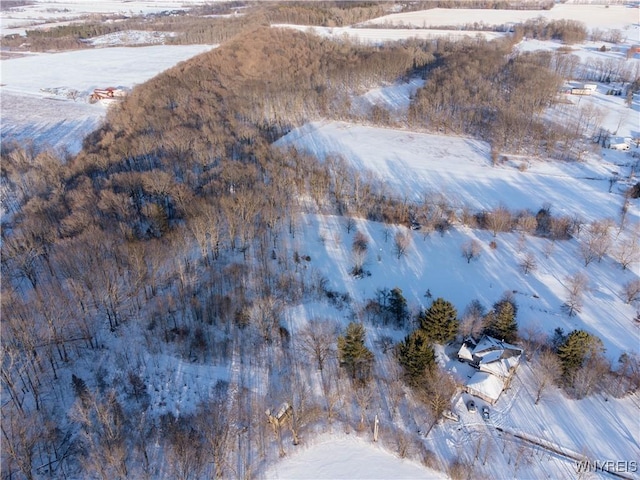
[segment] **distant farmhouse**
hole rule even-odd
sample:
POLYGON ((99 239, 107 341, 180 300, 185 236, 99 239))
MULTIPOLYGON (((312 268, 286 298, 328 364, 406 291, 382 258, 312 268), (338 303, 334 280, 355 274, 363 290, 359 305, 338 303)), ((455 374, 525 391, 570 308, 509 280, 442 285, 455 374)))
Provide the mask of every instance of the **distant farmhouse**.
POLYGON ((509 385, 522 356, 523 350, 515 346, 486 335, 477 342, 471 338, 466 338, 458 352, 458 360, 466 362, 478 370, 466 383, 464 387, 466 392, 491 404, 495 404, 501 394, 509 385))

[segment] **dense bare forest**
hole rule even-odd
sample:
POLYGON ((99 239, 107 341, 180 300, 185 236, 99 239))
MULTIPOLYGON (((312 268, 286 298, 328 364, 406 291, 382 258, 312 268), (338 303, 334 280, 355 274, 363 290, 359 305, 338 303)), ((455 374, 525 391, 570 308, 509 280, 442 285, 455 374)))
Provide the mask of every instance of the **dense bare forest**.
MULTIPOLYGON (((86 140, 83 153, 68 159, 3 145, 3 175, 18 199, 11 224, 3 227, 3 378, 11 400, 3 408, 3 429, 7 445, 3 470, 8 476, 19 471, 28 479, 47 471, 62 475, 80 469, 88 475, 125 477, 156 473, 167 465, 148 459, 150 441, 165 441, 174 474, 187 479, 181 455, 196 455, 182 450, 186 442, 205 451, 212 447, 203 440, 193 441, 189 421, 167 418, 146 424, 135 439, 124 432, 143 421, 145 388, 132 368, 123 380, 102 372, 95 380, 75 375, 78 363, 111 355, 104 348, 124 324, 140 323, 151 345, 157 341, 176 349, 179 355, 226 363, 236 351, 272 362, 274 354, 288 356, 278 318, 284 302, 297 302, 308 296, 338 302, 335 292, 326 291, 326 281, 298 268, 303 259, 279 240, 286 234, 296 234, 297 212, 309 208, 305 198, 315 198, 317 205, 344 205, 353 197, 355 208, 373 204, 374 187, 344 181, 355 177, 343 160, 335 159, 330 168, 295 152, 280 152, 269 147, 273 140, 308 118, 349 111, 349 94, 367 85, 393 80, 434 59, 419 46, 357 47, 284 30, 258 29, 220 48, 178 66, 135 90, 120 107, 110 113, 104 127, 86 140), (63 394, 72 374, 77 401, 63 394), (58 416, 72 406, 68 423, 60 424, 58 416), (122 396, 134 395, 138 401, 123 405, 122 396), (274 341, 285 349, 273 350, 274 341)), ((218 475, 248 476, 258 458, 254 449, 266 436, 247 436, 241 451, 219 447, 214 469, 218 475)), ((233 401, 221 385, 218 419, 220 433, 210 441, 225 443, 237 415, 253 415, 252 399, 238 394, 233 401)))
MULTIPOLYGON (((333 157, 324 162, 296 151, 272 148, 272 142, 306 121, 324 118, 355 118, 372 123, 392 123, 380 109, 365 115, 353 111, 350 98, 368 88, 419 75, 427 81, 412 101, 407 124, 417 129, 473 135, 491 142, 496 151, 564 152, 590 129, 590 122, 562 130, 543 121, 542 111, 552 105, 564 75, 562 59, 549 54, 510 55, 513 39, 490 42, 475 39, 457 43, 412 41, 372 47, 331 40, 289 30, 264 27, 238 19, 238 34, 219 48, 180 64, 135 89, 118 108, 111 110, 104 125, 85 140, 83 151, 74 158, 58 158, 53 154, 2 144, 2 177, 14 198, 11 223, 2 228, 3 383, 8 394, 2 408, 3 474, 5 478, 52 476, 99 478, 149 478, 252 477, 268 460, 269 445, 290 434, 293 439, 320 419, 359 418, 375 396, 384 394, 395 410, 402 397, 402 377, 388 386, 374 375, 370 353, 360 349, 350 357, 345 354, 350 341, 363 342, 364 331, 339 336, 331 320, 316 319, 294 350, 288 330, 280 321, 284 306, 310 299, 349 309, 349 295, 329 289, 327 280, 308 267, 309 253, 293 251, 285 238, 295 237, 301 212, 323 212, 403 225, 418 220, 426 230, 446 231, 455 221, 496 232, 516 229, 557 239, 569 238, 580 222, 552 217, 548 209, 537 212, 463 212, 459 219, 445 199, 430 198, 417 205, 390 194, 384 185, 351 168, 343 158, 333 157), (144 349, 166 352, 189 361, 223 365, 247 361, 270 382, 263 398, 248 389, 251 372, 243 369, 233 383, 219 382, 206 403, 177 419, 171 414, 147 419, 148 389, 135 370, 140 360, 132 349, 108 350, 124 327, 134 325, 143 333, 144 349), (292 398, 295 413, 287 431, 268 432, 263 411, 283 398, 292 398), (316 364, 322 375, 322 396, 310 393, 303 363, 316 364), (337 343, 347 374, 333 361, 337 343), (103 369, 107 360, 118 364, 118 374, 103 369)), ((415 321, 400 301, 401 293, 386 292, 353 315, 358 319, 409 326, 415 321)), ((420 392, 433 420, 437 419, 453 389, 436 368, 429 371, 428 388, 420 392)), ((335 26, 378 14, 383 5, 376 3, 340 14, 318 6, 305 21, 335 26)), ((296 21, 301 15, 291 3, 261 14, 269 21, 296 21)), ((406 350, 427 344, 419 335, 405 339, 406 350)), ((419 451, 424 462, 434 462, 429 452, 419 451)), ((402 255, 403 238, 396 238, 398 256, 402 255)), ((367 249, 364 239, 353 250, 367 249)))

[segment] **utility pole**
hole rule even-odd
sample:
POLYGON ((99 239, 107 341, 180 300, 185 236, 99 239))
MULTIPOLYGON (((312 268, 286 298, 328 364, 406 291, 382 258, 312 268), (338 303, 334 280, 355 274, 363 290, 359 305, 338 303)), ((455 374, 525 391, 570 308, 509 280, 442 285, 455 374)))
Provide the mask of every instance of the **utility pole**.
POLYGON ((376 413, 374 421, 374 438, 373 436, 374 442, 377 442, 378 439, 379 423, 378 415, 376 413))

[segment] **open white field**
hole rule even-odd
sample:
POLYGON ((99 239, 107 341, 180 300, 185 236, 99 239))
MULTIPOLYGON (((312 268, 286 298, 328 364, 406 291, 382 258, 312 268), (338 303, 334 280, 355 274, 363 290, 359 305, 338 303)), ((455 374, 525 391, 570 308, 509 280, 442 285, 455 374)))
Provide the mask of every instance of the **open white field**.
POLYGON ((366 23, 377 24, 383 24, 387 23, 400 26, 423 28, 434 28, 446 26, 459 26, 476 23, 482 23, 486 25, 499 25, 523 22, 540 17, 550 20, 558 20, 562 19, 579 21, 585 23, 588 28, 611 29, 621 29, 630 36, 638 36, 640 24, 638 16, 640 12, 637 7, 629 5, 607 5, 603 4, 593 5, 557 3, 551 10, 501 10, 471 9, 449 9, 437 8, 421 11, 396 13, 374 19, 366 23))
MULTIPOLYGON (((328 279, 334 290, 348 293, 358 303, 374 298, 378 289, 400 287, 410 306, 416 309, 429 307, 432 300, 424 296, 428 289, 434 298, 442 297, 452 302, 461 314, 472 300, 477 299, 488 308, 500 299, 505 292, 512 292, 519 307, 518 324, 520 329, 532 328, 551 335, 557 326, 565 330, 584 329, 600 336, 607 350, 606 355, 615 364, 622 352, 637 352, 640 339, 637 326, 633 320, 635 308, 623 302, 620 291, 623 284, 640 276, 637 268, 622 270, 609 256, 585 268, 579 256, 577 240, 556 242, 549 254, 549 240, 529 236, 522 241, 516 233, 499 234, 495 240, 487 230, 454 229, 442 236, 436 232, 427 237, 420 232, 359 220, 356 227, 371 240, 364 268, 372 274, 361 279, 354 278, 349 272, 353 265, 351 250, 353 231, 347 235, 344 219, 340 217, 308 216, 300 227, 301 234, 292 247, 300 253, 312 256, 311 269, 328 279), (584 307, 580 314, 570 317, 563 312, 562 305, 566 300, 565 277, 579 271, 587 275, 591 291, 584 298, 584 307), (398 259, 394 250, 394 235, 397 230, 408 232, 413 240, 406 256, 398 259), (478 260, 470 263, 461 255, 462 244, 475 239, 483 248, 478 260), (525 276, 519 266, 525 252, 530 252, 536 259, 537 269, 525 276), (499 244, 495 250, 488 246, 493 239, 499 244)), ((308 319, 320 312, 308 311, 308 319)))
POLYGON ((135 15, 156 13, 166 11, 183 9, 206 3, 200 0, 74 0, 59 1, 47 0, 34 0, 31 4, 0 11, 0 27, 2 35, 13 34, 24 34, 27 29, 47 28, 67 22, 77 20, 92 14, 109 15, 135 15))
MULTIPOLYGON (((608 192, 608 180, 616 165, 597 160, 580 163, 560 163, 525 157, 496 167, 491 166, 488 144, 474 139, 365 126, 339 122, 316 122, 295 130, 278 142, 283 145, 289 144, 323 158, 329 155, 342 155, 357 167, 374 173, 388 185, 391 191, 415 201, 430 193, 443 194, 448 200, 461 207, 465 205, 477 210, 490 209, 502 204, 514 209, 529 209, 536 211, 546 203, 551 203, 555 212, 570 215, 577 214, 586 219, 617 217, 622 200, 619 194, 608 192), (526 171, 518 170, 522 163, 528 164, 526 171)), ((626 152, 604 152, 623 162, 626 158, 626 152)))
POLYGON ((357 480, 416 479, 443 479, 447 478, 443 473, 434 471, 412 461, 401 459, 375 444, 352 435, 327 435, 317 438, 311 447, 301 451, 297 451, 276 464, 266 472, 265 478, 282 480, 286 479, 305 480, 357 480))
POLYGON ((83 138, 98 126, 108 107, 99 103, 89 105, 88 100, 93 89, 111 87, 129 89, 182 61, 213 48, 207 45, 191 45, 187 46, 156 46, 132 48, 91 49, 57 53, 44 53, 6 60, 0 60, 0 98, 2 102, 2 123, 0 132, 3 140, 10 139, 33 141, 36 146, 43 147, 63 148, 73 153, 79 151, 83 138))
MULTIPOLYGON (((435 233, 426 238, 419 232, 357 219, 355 229, 347 234, 345 218, 308 214, 299 225, 290 249, 312 258, 306 265, 309 276, 325 276, 334 290, 348 293, 358 306, 375 297, 377 289, 400 287, 412 312, 428 307, 434 298, 442 297, 452 302, 460 312, 475 298, 488 307, 511 291, 518 306, 518 323, 521 330, 534 329, 550 335, 557 326, 565 330, 582 329, 595 333, 603 339, 607 356, 615 366, 622 352, 637 352, 640 337, 632 319, 635 310, 620 299, 617 292, 622 283, 639 276, 637 271, 623 271, 607 258, 584 269, 576 254, 576 241, 558 242, 547 258, 545 253, 550 241, 532 236, 520 241, 517 234, 498 234, 498 249, 492 250, 488 245, 493 238, 489 232, 457 228, 441 236, 435 233), (591 291, 586 297, 583 312, 570 318, 560 309, 566 294, 563 284, 565 275, 582 270, 588 275, 591 291), (358 280, 349 274, 352 262, 351 246, 356 229, 368 238, 369 246, 364 268, 370 275, 358 280), (394 251, 393 238, 397 230, 407 232, 413 240, 406 256, 398 258, 394 251), (469 263, 460 255, 460 247, 471 239, 483 245, 479 259, 469 263), (525 252, 530 252, 536 257, 537 269, 524 276, 517 265, 525 252), (433 298, 424 297, 428 290, 433 298)), ((424 439, 425 446, 437 456, 441 466, 460 459, 474 464, 474 471, 489 478, 576 478, 575 457, 596 460, 635 461, 640 444, 637 394, 616 400, 599 393, 582 400, 573 400, 551 385, 536 406, 534 372, 527 362, 521 365, 511 386, 491 408, 491 421, 485 422, 479 414, 466 411, 467 393, 455 398, 451 406, 461 417, 459 423, 442 420, 424 439), (550 447, 543 448, 515 439, 513 433, 550 447), (554 453, 553 448, 566 455, 554 453)), ((363 468, 359 457, 325 456, 321 445, 314 445, 308 458, 288 449, 292 456, 276 464, 268 473, 267 478, 326 478, 335 471, 363 468), (328 473, 315 463, 315 454, 324 457, 328 473), (309 470, 300 470, 305 463, 309 470)), ((349 310, 337 310, 321 304, 309 303, 290 308, 286 314, 290 331, 295 332, 311 318, 334 318, 344 326, 351 319, 349 310)), ((375 341, 380 335, 388 335, 397 342, 405 336, 405 331, 367 326, 368 346, 376 353, 378 370, 385 373, 389 359, 382 354, 375 341)), ((408 405, 409 411, 400 428, 413 435, 428 428, 428 419, 416 413, 420 410, 408 405)), ((472 369, 453 358, 441 357, 449 370, 463 382, 472 369)), ((372 407, 368 420, 383 406, 382 402, 372 407)), ((415 478, 411 475, 396 474, 385 478, 415 478)), ((485 404, 475 399, 479 407, 485 404)))

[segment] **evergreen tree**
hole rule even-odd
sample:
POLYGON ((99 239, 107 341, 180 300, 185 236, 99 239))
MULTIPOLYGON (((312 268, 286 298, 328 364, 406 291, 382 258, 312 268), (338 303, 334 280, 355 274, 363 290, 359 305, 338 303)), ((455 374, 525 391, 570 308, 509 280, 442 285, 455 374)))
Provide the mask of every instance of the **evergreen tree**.
POLYGON ((558 347, 557 352, 559 358, 562 365, 563 372, 563 376, 567 379, 576 371, 582 367, 588 360, 595 358, 604 352, 604 348, 602 342, 598 337, 583 330, 575 330, 568 334, 564 342, 558 347))
POLYGON ((551 342, 553 349, 557 351, 558 347, 561 345, 566 341, 567 335, 565 335, 564 330, 560 327, 558 327, 554 330, 554 334, 552 338, 551 342))
POLYGON ((435 356, 433 348, 429 339, 425 331, 421 329, 417 329, 405 337, 405 339, 397 345, 397 359, 404 369, 407 380, 410 385, 415 386, 419 384, 420 380, 424 379, 428 370, 432 368, 435 363, 435 356))
POLYGON ((403 327, 406 320, 409 316, 409 312, 407 306, 407 302, 400 288, 396 287, 391 290, 388 301, 388 312, 395 323, 397 327, 403 327))
POLYGON ((83 406, 86 407, 88 403, 90 395, 89 391, 84 380, 72 373, 72 385, 75 396, 81 400, 83 406))
POLYGON ((496 303, 493 309, 485 318, 485 326, 484 333, 498 339, 511 343, 517 339, 517 325, 516 318, 517 308, 513 301, 505 299, 496 303))
POLYGON ((340 364, 346 369, 353 380, 365 383, 369 379, 371 367, 374 359, 373 354, 365 345, 365 338, 366 332, 364 326, 359 323, 351 322, 347 327, 345 335, 339 336, 337 341, 340 364))
POLYGON ((435 343, 444 344, 454 339, 458 331, 459 322, 457 318, 457 312, 454 306, 449 302, 441 298, 437 298, 426 312, 421 312, 419 319, 421 327, 425 332, 428 338, 435 343))

